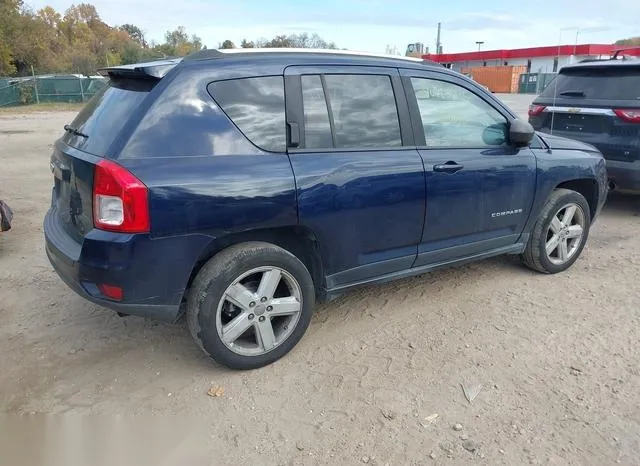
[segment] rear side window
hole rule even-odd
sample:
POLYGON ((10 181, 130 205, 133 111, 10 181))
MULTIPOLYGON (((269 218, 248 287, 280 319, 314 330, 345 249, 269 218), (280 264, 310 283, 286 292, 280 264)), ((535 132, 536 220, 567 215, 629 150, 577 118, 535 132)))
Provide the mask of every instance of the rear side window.
POLYGON ((147 95, 155 83, 141 80, 120 80, 116 82, 113 81, 96 94, 92 98, 80 112, 69 126, 88 136, 87 138, 74 136, 69 133, 65 134, 64 141, 69 145, 98 156, 105 156, 110 146, 124 126, 131 114, 140 104, 147 95))
POLYGON ((301 76, 305 127, 305 148, 381 148, 402 146, 399 120, 394 93, 390 77, 383 75, 334 74, 301 76))
POLYGON ((550 83, 542 93, 541 97, 553 98, 554 94, 559 97, 578 98, 600 100, 640 100, 640 67, 618 67, 571 68, 562 70, 555 80, 550 83))
POLYGON ((286 150, 286 138, 284 88, 283 78, 279 76, 261 77, 236 79, 211 83, 208 87, 209 92, 221 108, 245 136, 255 145, 263 150, 275 152, 282 152, 286 150))
POLYGON ((325 75, 326 91, 334 123, 334 134, 336 148, 379 147, 397 147, 402 146, 399 121, 391 80, 389 76, 373 75, 325 75))

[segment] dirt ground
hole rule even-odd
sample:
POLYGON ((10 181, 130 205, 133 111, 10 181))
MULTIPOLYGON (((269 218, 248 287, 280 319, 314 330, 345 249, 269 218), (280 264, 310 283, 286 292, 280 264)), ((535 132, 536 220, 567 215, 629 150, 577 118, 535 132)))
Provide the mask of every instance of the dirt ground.
MULTIPOLYGON (((305 337, 289 355, 271 366, 251 372, 232 372, 208 360, 192 341, 184 323, 170 325, 132 317, 123 319, 78 297, 63 284, 50 267, 43 249, 42 221, 49 204, 52 176, 48 168, 51 145, 73 112, 0 113, 0 196, 15 209, 14 230, 0 236, 0 407, 4 413, 50 413, 155 416, 159 425, 173 426, 173 442, 156 443, 153 452, 168 455, 188 452, 192 457, 182 464, 302 465, 321 464, 421 465, 438 464, 526 464, 579 465, 640 464, 640 200, 613 195, 593 229, 583 256, 568 272, 553 276, 539 275, 520 266, 516 258, 499 258, 384 285, 355 291, 319 308, 305 337), (460 384, 483 386, 472 403, 466 400, 460 384), (213 385, 223 387, 222 397, 206 396, 213 385), (189 420, 180 429, 177 418, 189 420)), ((504 100, 524 113, 530 96, 507 96, 504 100)), ((154 460, 137 464, 166 464, 154 460)))

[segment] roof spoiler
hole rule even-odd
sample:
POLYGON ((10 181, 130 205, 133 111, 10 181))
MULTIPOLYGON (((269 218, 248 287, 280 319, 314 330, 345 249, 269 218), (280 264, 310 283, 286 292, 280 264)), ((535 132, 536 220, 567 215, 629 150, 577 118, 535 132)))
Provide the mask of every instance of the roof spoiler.
POLYGON ((112 67, 103 68, 98 70, 101 75, 113 78, 130 78, 153 79, 161 79, 183 59, 179 58, 173 58, 171 59, 166 59, 149 62, 124 65, 119 65, 112 67))

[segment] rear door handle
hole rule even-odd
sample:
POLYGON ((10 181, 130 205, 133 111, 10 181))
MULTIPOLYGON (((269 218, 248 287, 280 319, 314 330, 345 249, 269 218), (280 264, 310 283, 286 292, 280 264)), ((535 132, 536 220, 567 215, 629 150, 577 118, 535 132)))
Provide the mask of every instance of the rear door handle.
POLYGON ((438 172, 451 173, 449 174, 455 173, 460 170, 464 168, 464 166, 456 163, 457 162, 451 161, 447 161, 446 163, 434 165, 432 169, 436 172, 438 172))

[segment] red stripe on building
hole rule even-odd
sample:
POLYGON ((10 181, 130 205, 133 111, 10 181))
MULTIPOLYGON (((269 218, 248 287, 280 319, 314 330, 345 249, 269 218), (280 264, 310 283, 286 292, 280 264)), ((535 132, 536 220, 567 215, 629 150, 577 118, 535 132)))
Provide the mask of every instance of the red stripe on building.
POLYGON ((579 45, 569 45, 538 47, 515 49, 505 49, 458 53, 442 54, 427 54, 422 56, 422 58, 442 63, 451 63, 469 61, 505 60, 523 58, 532 58, 576 55, 580 56, 591 55, 611 55, 617 50, 624 49, 624 55, 640 56, 640 47, 635 47, 625 48, 624 46, 607 44, 581 44, 579 45))

